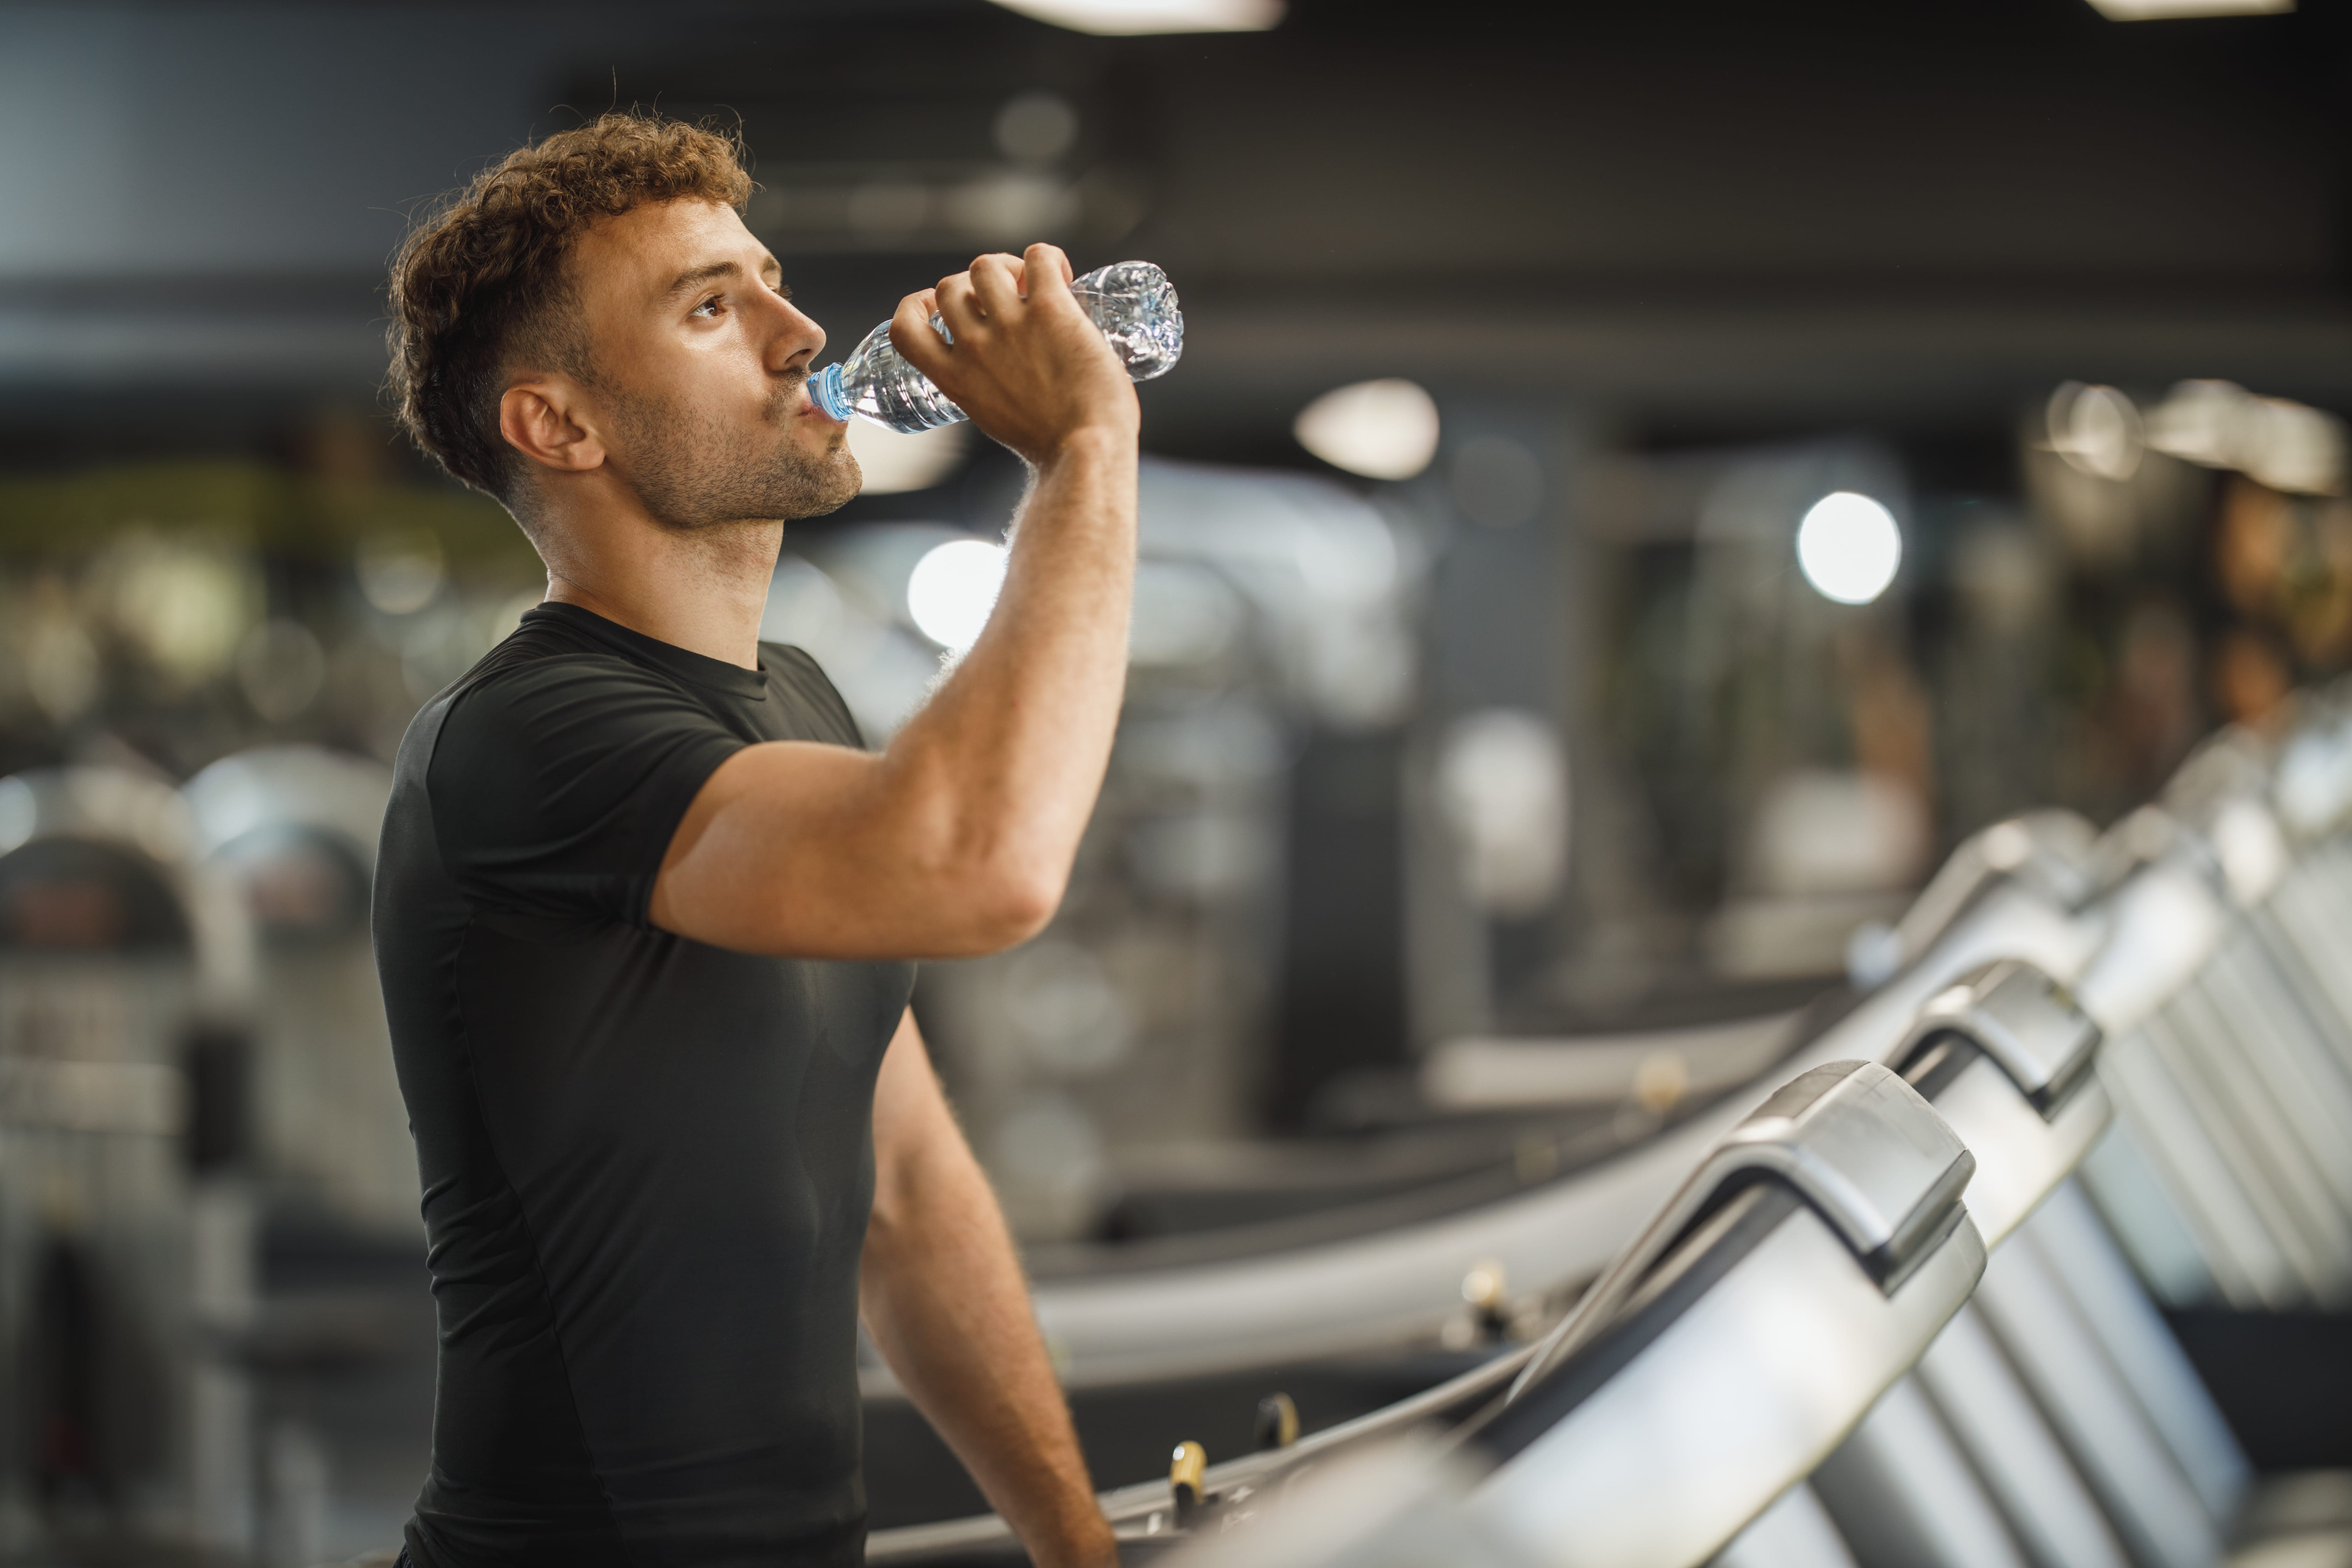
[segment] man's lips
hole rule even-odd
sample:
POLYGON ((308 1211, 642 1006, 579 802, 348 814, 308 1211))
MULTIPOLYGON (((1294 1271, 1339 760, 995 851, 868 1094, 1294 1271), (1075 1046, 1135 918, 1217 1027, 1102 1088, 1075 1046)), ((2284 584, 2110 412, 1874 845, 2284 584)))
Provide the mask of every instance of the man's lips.
POLYGON ((804 378, 782 395, 789 417, 796 418, 814 418, 838 428, 846 428, 845 422, 833 420, 808 391, 808 379, 804 378))

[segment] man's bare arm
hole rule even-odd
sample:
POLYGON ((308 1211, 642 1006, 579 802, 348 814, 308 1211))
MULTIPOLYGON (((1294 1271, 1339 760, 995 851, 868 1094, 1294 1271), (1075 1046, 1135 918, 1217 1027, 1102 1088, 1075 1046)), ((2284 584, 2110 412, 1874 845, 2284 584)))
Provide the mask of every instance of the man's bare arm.
POLYGON ((1043 1346, 1012 1243, 995 1201, 944 1100, 909 1010, 887 1050, 877 1088, 875 1110, 876 1198, 861 1267, 861 1307, 869 1332, 919 1409, 941 1434, 1042 1568, 1077 1568, 1117 1563, 1111 1532, 1096 1502, 1063 1397, 1043 1346))
POLYGON ((1067 264, 1053 247, 1032 247, 1025 262, 996 256, 901 304, 893 340, 988 432, 1030 460, 1034 478, 1015 525, 1003 589, 986 629, 953 675, 878 758, 835 747, 783 742, 751 746, 718 768, 680 822, 656 886, 650 915, 660 928, 738 951, 835 957, 948 956, 996 950, 1033 934, 1056 907, 1104 773, 1122 690, 1135 552, 1138 413, 1132 384, 1067 288, 1067 264), (954 331, 951 348, 924 324, 934 305, 954 331))

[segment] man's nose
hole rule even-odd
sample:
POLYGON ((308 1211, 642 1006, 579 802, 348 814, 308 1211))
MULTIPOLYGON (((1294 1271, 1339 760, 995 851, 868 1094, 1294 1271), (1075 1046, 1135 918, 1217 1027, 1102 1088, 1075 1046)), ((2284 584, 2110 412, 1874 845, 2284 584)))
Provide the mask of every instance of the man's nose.
POLYGON ((779 299, 782 318, 777 324, 771 357, 779 369, 803 367, 822 353, 828 339, 824 329, 788 300, 779 299))

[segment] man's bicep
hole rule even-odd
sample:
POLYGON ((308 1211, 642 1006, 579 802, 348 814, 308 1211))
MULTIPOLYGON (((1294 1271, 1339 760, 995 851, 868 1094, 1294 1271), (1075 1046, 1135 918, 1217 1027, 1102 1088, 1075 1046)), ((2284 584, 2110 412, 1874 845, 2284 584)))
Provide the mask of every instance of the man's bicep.
POLYGON ((877 758, 847 747, 800 742, 772 742, 746 746, 711 773, 680 816, 661 862, 649 907, 650 923, 673 933, 738 951, 813 956, 870 957, 876 886, 888 883, 887 856, 876 853, 872 827, 877 758))

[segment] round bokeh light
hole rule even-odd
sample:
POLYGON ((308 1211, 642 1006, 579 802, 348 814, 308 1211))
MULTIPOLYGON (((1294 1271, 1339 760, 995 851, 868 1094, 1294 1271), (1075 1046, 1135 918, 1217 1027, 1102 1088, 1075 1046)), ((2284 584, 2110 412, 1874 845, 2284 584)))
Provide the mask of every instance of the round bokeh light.
POLYGON ((1391 378, 1350 384, 1328 392, 1306 406, 1293 422, 1295 437, 1312 454, 1344 470, 1377 479, 1395 481, 1412 478, 1425 469, 1437 451, 1441 416, 1427 391, 1411 381, 1391 378))
POLYGON ((940 543, 920 558, 907 582, 908 609, 918 629, 934 642, 960 655, 976 641, 994 605, 1005 573, 1006 551, 1003 546, 973 538, 940 543))
POLYGON ((1902 555, 1901 532, 1892 513, 1880 501, 1856 491, 1836 491, 1820 500, 1805 513, 1797 533, 1796 547, 1800 566, 1808 583, 1824 596, 1840 604, 1863 605, 1877 599, 1894 581, 1902 555))

